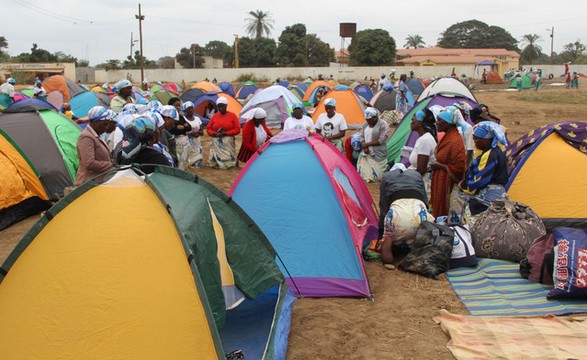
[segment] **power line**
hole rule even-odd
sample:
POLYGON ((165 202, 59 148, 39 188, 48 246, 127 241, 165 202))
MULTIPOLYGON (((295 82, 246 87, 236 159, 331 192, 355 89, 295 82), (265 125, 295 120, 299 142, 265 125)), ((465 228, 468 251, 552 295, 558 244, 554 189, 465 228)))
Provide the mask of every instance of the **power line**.
POLYGON ((117 20, 109 21, 97 21, 79 18, 74 17, 62 14, 54 11, 39 7, 24 0, 11 0, 15 3, 37 12, 55 19, 66 22, 71 23, 74 25, 94 25, 98 26, 109 25, 118 23, 127 22, 132 19, 129 18, 117 20))

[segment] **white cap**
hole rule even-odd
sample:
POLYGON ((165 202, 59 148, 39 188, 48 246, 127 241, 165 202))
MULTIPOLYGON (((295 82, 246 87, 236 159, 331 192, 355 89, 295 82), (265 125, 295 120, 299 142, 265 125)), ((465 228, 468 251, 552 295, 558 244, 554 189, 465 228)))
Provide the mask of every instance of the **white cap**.
POLYGON ((216 101, 216 103, 217 105, 222 104, 228 105, 228 99, 226 97, 220 96, 216 101))

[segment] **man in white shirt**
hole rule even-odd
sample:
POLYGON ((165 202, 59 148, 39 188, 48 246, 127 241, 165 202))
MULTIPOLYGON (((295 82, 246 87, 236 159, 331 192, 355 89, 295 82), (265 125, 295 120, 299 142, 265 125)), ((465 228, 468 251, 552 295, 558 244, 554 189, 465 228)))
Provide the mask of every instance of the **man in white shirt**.
POLYGON ((292 115, 285 120, 284 126, 284 130, 299 129, 306 129, 311 133, 315 132, 315 127, 312 119, 304 114, 304 107, 302 103, 297 102, 293 104, 292 111, 293 109, 292 115))
POLYGON ((347 126, 346 121, 343 115, 335 112, 336 106, 336 102, 333 98, 329 98, 324 101, 325 112, 319 115, 315 126, 316 132, 328 140, 338 149, 344 154, 344 145, 342 140, 348 127, 347 126))

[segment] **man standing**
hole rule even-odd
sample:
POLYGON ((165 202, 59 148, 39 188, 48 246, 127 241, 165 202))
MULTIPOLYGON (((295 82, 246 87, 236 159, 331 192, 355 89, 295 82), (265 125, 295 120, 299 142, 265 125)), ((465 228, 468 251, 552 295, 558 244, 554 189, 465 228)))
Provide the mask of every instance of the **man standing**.
POLYGON ((317 133, 321 135, 327 140, 328 140, 338 149, 344 154, 344 145, 342 139, 345 135, 347 128, 346 120, 342 114, 336 112, 336 102, 333 98, 329 98, 324 101, 325 112, 319 115, 315 127, 317 133))

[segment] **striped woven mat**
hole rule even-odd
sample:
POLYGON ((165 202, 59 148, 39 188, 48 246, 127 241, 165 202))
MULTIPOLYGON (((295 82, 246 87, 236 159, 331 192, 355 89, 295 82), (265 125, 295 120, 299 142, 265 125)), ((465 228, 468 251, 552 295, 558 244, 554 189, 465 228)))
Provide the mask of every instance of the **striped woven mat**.
POLYGON ((520 276, 518 263, 507 261, 491 259, 481 259, 476 268, 459 268, 448 271, 448 278, 451 285, 472 316, 501 316, 562 314, 575 313, 587 313, 587 301, 569 300, 547 300, 546 296, 553 287, 526 280, 520 276))

